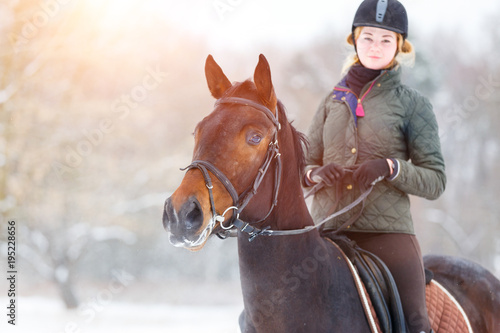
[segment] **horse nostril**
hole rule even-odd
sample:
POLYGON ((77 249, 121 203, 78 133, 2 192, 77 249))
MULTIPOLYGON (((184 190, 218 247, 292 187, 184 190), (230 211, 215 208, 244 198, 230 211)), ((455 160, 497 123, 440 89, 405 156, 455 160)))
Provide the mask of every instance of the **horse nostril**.
POLYGON ((194 200, 185 204, 185 209, 182 210, 185 212, 185 217, 186 229, 189 230, 196 229, 194 230, 200 229, 203 223, 203 214, 201 208, 201 206, 196 198, 194 200))

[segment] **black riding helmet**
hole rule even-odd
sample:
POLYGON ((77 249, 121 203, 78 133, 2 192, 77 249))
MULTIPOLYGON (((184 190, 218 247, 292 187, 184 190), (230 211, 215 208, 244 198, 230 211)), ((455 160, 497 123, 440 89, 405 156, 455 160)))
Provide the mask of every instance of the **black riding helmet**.
POLYGON ((405 40, 408 34, 408 19, 406 11, 403 5, 398 0, 364 0, 360 5, 355 15, 352 26, 353 38, 354 40, 354 31, 356 27, 365 26, 375 27, 393 31, 402 35, 405 40))

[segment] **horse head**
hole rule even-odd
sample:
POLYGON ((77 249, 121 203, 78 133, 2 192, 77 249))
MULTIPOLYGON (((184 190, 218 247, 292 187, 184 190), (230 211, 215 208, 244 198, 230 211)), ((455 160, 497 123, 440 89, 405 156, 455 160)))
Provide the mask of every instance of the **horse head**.
MULTIPOLYGON (((269 148, 277 138, 277 131, 280 126, 277 120, 277 109, 278 101, 273 87, 269 65, 265 57, 261 54, 254 75, 254 79, 232 84, 210 54, 206 60, 205 73, 209 89, 212 95, 217 101, 212 112, 197 125, 194 132, 195 143, 193 155, 193 162, 189 167, 179 187, 166 202, 164 207, 163 224, 169 235, 170 242, 174 245, 195 251, 201 249, 214 230, 220 229, 234 214, 243 194, 252 192, 264 162, 269 154, 269 148)), ((246 215, 250 218, 264 215, 269 208, 269 203, 262 205, 258 204, 258 200, 272 201, 273 175, 262 179, 262 194, 259 199, 255 197, 249 206, 253 206, 246 215)))

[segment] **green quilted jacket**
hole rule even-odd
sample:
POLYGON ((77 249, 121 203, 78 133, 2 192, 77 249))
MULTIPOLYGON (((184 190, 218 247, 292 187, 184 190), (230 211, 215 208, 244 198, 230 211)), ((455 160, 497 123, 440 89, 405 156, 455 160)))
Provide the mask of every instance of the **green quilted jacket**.
MULTIPOLYGON (((347 168, 353 168, 369 160, 384 158, 393 158, 397 163, 395 172, 391 177, 376 184, 367 199, 359 219, 350 227, 349 231, 366 232, 389 232, 415 234, 410 209, 409 195, 414 195, 433 200, 439 198, 446 186, 445 166, 441 151, 436 119, 429 101, 415 90, 401 84, 400 78, 401 74, 400 70, 381 71, 383 73, 363 88, 359 97, 345 87, 345 79, 340 82, 321 104, 314 117, 308 132, 309 147, 306 170, 334 162, 347 168), (365 113, 365 117, 356 117, 352 110, 358 101, 360 97, 365 113)), ((311 212, 316 224, 330 214, 335 202, 339 202, 337 210, 350 204, 361 194, 361 190, 352 180, 352 173, 347 173, 341 184, 320 190, 314 195, 311 212)), ((361 210, 361 205, 325 224, 325 229, 336 229, 361 210)))

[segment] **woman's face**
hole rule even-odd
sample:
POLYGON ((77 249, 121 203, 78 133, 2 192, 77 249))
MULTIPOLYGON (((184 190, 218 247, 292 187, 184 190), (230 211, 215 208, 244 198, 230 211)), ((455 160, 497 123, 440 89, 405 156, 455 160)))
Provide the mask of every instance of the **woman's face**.
POLYGON ((375 70, 385 69, 391 62, 396 54, 397 46, 397 34, 391 31, 379 28, 371 27, 363 27, 359 37, 356 42, 357 53, 361 63, 364 67, 375 70))

